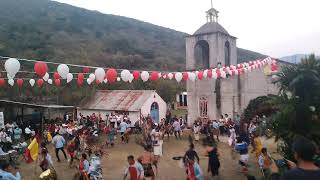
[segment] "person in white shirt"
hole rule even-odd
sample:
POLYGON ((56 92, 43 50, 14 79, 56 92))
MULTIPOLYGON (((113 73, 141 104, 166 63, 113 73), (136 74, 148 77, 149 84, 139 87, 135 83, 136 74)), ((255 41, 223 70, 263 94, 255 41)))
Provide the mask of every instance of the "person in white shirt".
POLYGON ((181 133, 180 135, 181 129, 180 122, 176 119, 174 123, 173 122, 174 134, 177 140, 178 138, 178 136, 180 140, 181 138, 181 133))

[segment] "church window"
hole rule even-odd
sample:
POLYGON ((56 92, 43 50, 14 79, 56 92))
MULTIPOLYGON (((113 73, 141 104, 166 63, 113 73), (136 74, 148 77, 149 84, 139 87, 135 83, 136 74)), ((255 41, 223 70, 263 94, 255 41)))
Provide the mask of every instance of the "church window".
POLYGON ((200 117, 207 117, 208 115, 208 101, 206 97, 200 97, 199 102, 199 107, 200 117))
POLYGON ((195 58, 194 56, 196 63, 196 69, 208 69, 210 65, 209 62, 209 46, 208 42, 204 40, 199 40, 201 41, 198 41, 195 47, 195 58))
POLYGON ((230 64, 230 43, 227 41, 226 41, 224 50, 225 52, 225 66, 229 66, 230 64))

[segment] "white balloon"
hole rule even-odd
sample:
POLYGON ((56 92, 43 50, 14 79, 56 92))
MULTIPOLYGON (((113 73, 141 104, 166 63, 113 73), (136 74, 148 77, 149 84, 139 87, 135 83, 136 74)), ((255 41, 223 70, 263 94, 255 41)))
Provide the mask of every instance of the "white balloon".
POLYGON ((97 68, 95 71, 95 78, 101 82, 104 80, 105 76, 105 72, 103 68, 97 68))
POLYGON ((235 76, 239 75, 239 71, 237 70, 235 70, 235 76))
POLYGON ((87 82, 89 86, 92 82, 89 77, 86 81, 87 81, 87 82))
POLYGON ((175 75, 175 78, 177 82, 180 82, 182 79, 182 73, 181 72, 177 72, 175 75))
POLYGON ((34 86, 35 82, 35 80, 34 79, 30 79, 29 82, 32 87, 34 86))
POLYGON ((69 73, 67 75, 67 83, 71 82, 73 79, 73 74, 69 73))
POLYGON ((90 81, 93 82, 94 81, 96 77, 94 73, 93 75, 92 72, 89 76, 90 81))
POLYGON ((129 82, 131 83, 132 82, 134 78, 132 74, 130 74, 129 82))
POLYGON ((14 80, 13 79, 9 79, 8 81, 8 85, 9 83, 12 87, 14 84, 14 80))
POLYGON ((213 72, 212 77, 213 79, 217 79, 217 73, 215 72, 213 72))
POLYGON ((246 68, 244 68, 244 72, 247 73, 248 71, 248 69, 246 68))
POLYGON ((168 77, 170 81, 173 77, 173 74, 172 73, 168 73, 167 77, 168 77))
POLYGON ((208 77, 208 69, 207 69, 203 71, 203 77, 206 78, 208 77))
POLYGON ((48 84, 52 84, 53 80, 52 82, 52 79, 48 79, 47 83, 48 81, 48 84))
POLYGON ((7 76, 8 79, 13 79, 15 77, 11 77, 8 73, 7 76))
POLYGON ((162 77, 162 73, 160 71, 158 74, 158 78, 161 78, 162 77))
POLYGON ((12 78, 14 78, 16 74, 20 69, 20 63, 17 59, 13 58, 10 58, 6 60, 5 65, 5 70, 6 70, 8 75, 12 78))
POLYGON ((195 73, 192 72, 188 72, 188 75, 189 81, 190 79, 193 83, 196 79, 196 77, 195 73))
POLYGON ((128 82, 131 76, 131 74, 129 70, 122 70, 120 74, 121 79, 125 82, 128 82))
POLYGON ((58 74, 59 74, 62 79, 66 79, 69 72, 69 67, 65 64, 60 64, 57 69, 58 74))
POLYGON ((117 77, 117 81, 121 81, 121 78, 119 77, 117 77))
POLYGON ((148 81, 150 75, 149 74, 147 71, 142 71, 140 77, 141 75, 141 78, 143 81, 144 82, 148 81))
POLYGON ((45 81, 48 81, 49 77, 49 74, 47 72, 43 77, 44 82, 45 81))
POLYGON ((106 80, 105 78, 103 82, 106 83, 108 82, 107 77, 106 80))
POLYGON ((223 71, 221 71, 221 76, 222 78, 226 78, 226 73, 223 71))

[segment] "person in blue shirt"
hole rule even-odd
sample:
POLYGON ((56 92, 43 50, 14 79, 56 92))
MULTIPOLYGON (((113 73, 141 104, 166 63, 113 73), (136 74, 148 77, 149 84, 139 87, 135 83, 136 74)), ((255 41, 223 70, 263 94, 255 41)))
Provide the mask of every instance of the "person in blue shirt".
POLYGON ((126 123, 124 119, 120 124, 119 127, 120 125, 120 129, 121 139, 124 144, 125 141, 125 133, 128 127, 127 123, 126 123))
POLYGON ((53 145, 54 143, 56 156, 58 160, 59 163, 60 161, 59 154, 58 154, 60 150, 62 151, 65 157, 66 160, 67 158, 66 154, 64 150, 64 146, 66 142, 64 138, 59 134, 58 134, 54 136, 52 140, 53 145))
POLYGON ((0 165, 1 169, 0 170, 0 179, 7 180, 20 180, 21 178, 20 173, 18 172, 14 173, 17 175, 13 175, 13 170, 14 168, 8 163, 5 162, 0 165))

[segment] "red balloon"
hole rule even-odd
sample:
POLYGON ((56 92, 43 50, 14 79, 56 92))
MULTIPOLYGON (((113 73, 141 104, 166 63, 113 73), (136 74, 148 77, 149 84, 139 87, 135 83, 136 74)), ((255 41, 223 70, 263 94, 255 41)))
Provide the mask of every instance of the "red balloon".
POLYGON ((78 79, 77 82, 78 86, 81 86, 83 84, 83 80, 78 79))
POLYGON ((22 79, 18 79, 17 82, 18 87, 22 87, 23 83, 23 80, 22 79))
POLYGON ((140 72, 138 71, 133 71, 133 73, 132 73, 135 80, 138 80, 140 76, 140 72))
POLYGON ((106 76, 109 83, 114 83, 117 79, 117 71, 114 69, 108 69, 106 73, 106 76))
POLYGON ((203 79, 203 71, 199 71, 198 75, 198 79, 201 80, 203 79))
POLYGON ((96 79, 95 83, 96 81, 96 85, 99 85, 101 82, 100 81, 96 79))
POLYGON ((37 81, 38 87, 42 87, 43 83, 44 83, 43 79, 38 79, 37 81))
POLYGON ((159 73, 157 71, 153 71, 151 74, 150 80, 155 81, 159 78, 159 73))
POLYGON ((78 80, 82 80, 83 82, 84 78, 84 74, 83 73, 79 73, 78 76, 78 80))
POLYGON ((47 72, 48 70, 47 64, 43 62, 36 62, 34 66, 34 70, 37 74, 38 76, 42 78, 47 72))
POLYGON ((208 78, 212 78, 212 69, 209 69, 207 74, 208 78))
POLYGON ((278 71, 278 67, 277 64, 273 63, 271 66, 271 71, 278 71))
POLYGON ((58 72, 55 72, 54 75, 54 79, 59 79, 60 77, 60 76, 58 72))
POLYGON ((189 80, 188 79, 188 72, 183 72, 182 75, 182 79, 185 81, 189 80))
POLYGON ((6 83, 6 82, 2 77, 0 80, 0 87, 3 87, 6 83))
POLYGON ((217 77, 218 78, 222 77, 221 76, 220 70, 219 72, 218 70, 216 71, 217 77))
POLYGON ((89 68, 87 67, 83 67, 83 73, 89 73, 89 68))
POLYGON ((55 81, 54 82, 56 86, 60 86, 61 84, 61 83, 60 79, 55 79, 55 81))
POLYGON ((234 70, 230 71, 232 72, 232 76, 236 75, 235 74, 235 71, 234 70))

